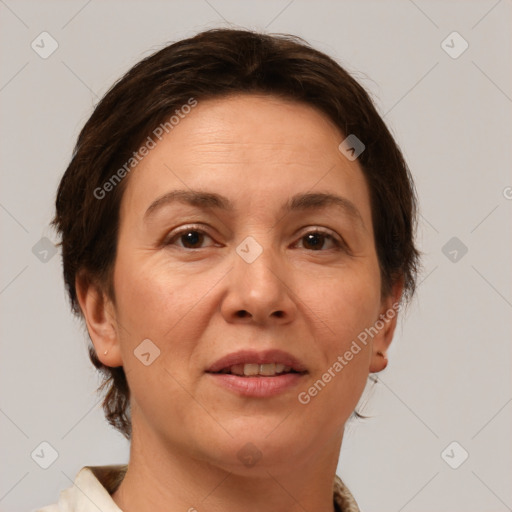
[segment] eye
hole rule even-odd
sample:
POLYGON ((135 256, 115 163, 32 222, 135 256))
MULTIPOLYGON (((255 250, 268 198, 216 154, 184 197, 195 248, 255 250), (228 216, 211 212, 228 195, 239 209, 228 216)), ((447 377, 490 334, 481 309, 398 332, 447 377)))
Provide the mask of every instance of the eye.
POLYGON ((326 242, 332 246, 326 249, 341 249, 345 247, 345 244, 340 240, 330 233, 325 231, 316 229, 305 234, 300 238, 300 241, 303 241, 303 245, 305 249, 309 249, 315 251, 325 250, 325 244, 326 242))
MULTIPOLYGON (((214 241, 204 230, 194 227, 186 227, 172 234, 164 243, 165 246, 176 246, 186 249, 202 249, 206 240, 214 241)), ((302 243, 303 248, 314 251, 319 251, 333 249, 343 249, 346 247, 344 242, 329 232, 317 229, 315 229, 303 235, 299 240, 298 244, 302 243)))
POLYGON ((176 245, 176 241, 179 241, 178 247, 186 249, 197 249, 201 248, 206 238, 207 239, 213 240, 206 232, 200 229, 193 227, 189 227, 181 230, 172 234, 172 236, 163 243, 167 246, 172 245, 176 245))

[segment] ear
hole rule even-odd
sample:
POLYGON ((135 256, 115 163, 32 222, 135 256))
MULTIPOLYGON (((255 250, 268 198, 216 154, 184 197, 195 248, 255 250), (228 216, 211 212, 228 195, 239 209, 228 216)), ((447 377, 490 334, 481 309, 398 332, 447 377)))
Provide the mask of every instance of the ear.
POLYGON ((118 332, 116 320, 116 314, 114 306, 101 287, 88 277, 85 272, 77 274, 75 281, 75 286, 80 307, 85 319, 89 335, 96 351, 97 357, 105 366, 114 367, 122 366, 122 362, 118 332))
POLYGON ((378 331, 373 338, 371 359, 369 370, 370 373, 376 373, 385 369, 388 363, 387 352, 391 343, 397 323, 400 302, 405 282, 401 279, 393 285, 391 293, 383 300, 379 316, 375 323, 374 328, 378 331))

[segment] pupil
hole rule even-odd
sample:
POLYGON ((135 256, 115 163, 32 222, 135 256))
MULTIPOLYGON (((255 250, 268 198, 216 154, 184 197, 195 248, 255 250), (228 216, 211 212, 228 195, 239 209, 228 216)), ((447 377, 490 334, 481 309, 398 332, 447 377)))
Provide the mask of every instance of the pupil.
POLYGON ((308 234, 307 236, 306 234, 307 243, 308 245, 312 245, 313 249, 321 247, 322 243, 323 235, 319 234, 308 234))
POLYGON ((189 231, 189 232, 184 235, 183 234, 184 244, 187 245, 196 245, 200 242, 201 238, 201 234, 200 234, 196 231, 189 231))

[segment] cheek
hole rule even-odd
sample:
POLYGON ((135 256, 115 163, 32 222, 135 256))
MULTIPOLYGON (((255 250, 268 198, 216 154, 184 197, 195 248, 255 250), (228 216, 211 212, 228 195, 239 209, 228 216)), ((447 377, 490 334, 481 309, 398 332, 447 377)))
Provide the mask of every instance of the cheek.
POLYGON ((320 321, 317 322, 318 328, 315 333, 315 338, 321 347, 323 363, 316 367, 306 389, 300 389, 305 393, 300 400, 306 410, 321 417, 325 410, 335 411, 329 419, 333 429, 337 428, 350 416, 358 402, 367 382, 371 353, 371 342, 363 342, 358 338, 367 328, 373 325, 380 311, 380 279, 376 262, 355 270, 337 274, 313 293, 308 293, 309 304, 316 305, 311 308, 320 321))
POLYGON ((185 314, 188 304, 188 294, 194 294, 193 285, 187 288, 182 286, 180 272, 164 272, 157 266, 151 265, 135 258, 131 259, 119 257, 116 263, 114 274, 114 284, 116 292, 117 317, 121 326, 130 343, 137 343, 139 337, 159 340, 163 332, 168 331, 181 315, 185 314))
POLYGON ((173 342, 173 351, 178 353, 191 345, 190 341, 194 339, 203 331, 209 319, 211 303, 208 299, 208 293, 223 276, 222 269, 195 272, 192 264, 185 272, 182 264, 173 264, 167 259, 157 255, 153 258, 142 254, 140 258, 119 258, 116 264, 114 276, 117 304, 117 316, 124 332, 125 343, 131 347, 146 338, 153 340, 161 350, 173 342))
POLYGON ((380 278, 377 264, 369 260, 366 265, 360 265, 345 269, 324 277, 320 282, 307 275, 303 275, 300 289, 304 290, 301 298, 308 306, 312 313, 317 319, 317 334, 320 339, 324 340, 329 352, 344 350, 344 347, 362 331, 373 323, 378 317, 380 306, 380 278))

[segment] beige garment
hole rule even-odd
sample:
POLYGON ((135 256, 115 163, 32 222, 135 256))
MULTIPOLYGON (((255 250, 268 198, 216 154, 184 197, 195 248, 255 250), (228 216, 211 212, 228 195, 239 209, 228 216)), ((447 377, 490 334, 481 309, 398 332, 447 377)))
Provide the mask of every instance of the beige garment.
MULTIPOLYGON (((58 503, 38 509, 35 512, 123 512, 113 500, 111 496, 123 479, 127 469, 128 465, 110 465, 106 466, 85 466, 78 472, 73 486, 61 491, 58 503)), ((336 474, 333 489, 333 498, 336 512, 361 512, 354 498, 340 479, 336 474)))

